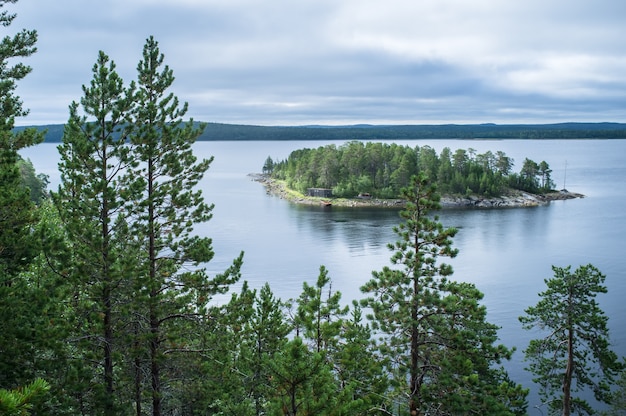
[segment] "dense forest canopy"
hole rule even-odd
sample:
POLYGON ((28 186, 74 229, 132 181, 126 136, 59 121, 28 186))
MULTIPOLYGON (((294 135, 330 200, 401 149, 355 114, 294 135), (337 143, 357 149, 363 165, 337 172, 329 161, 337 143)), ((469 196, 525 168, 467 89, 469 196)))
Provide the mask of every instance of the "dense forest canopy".
MULTIPOLYGON (((264 140, 399 140, 426 139, 621 139, 626 138, 626 123, 568 123, 546 124, 521 124, 511 125, 479 124, 459 125, 455 124, 439 125, 359 125, 337 126, 269 126, 239 125, 216 123, 207 123, 204 132, 198 139, 199 141, 264 140)), ((46 142, 60 142, 63 132, 63 124, 54 124, 34 127, 46 131, 46 142)), ((17 127, 16 131, 26 128, 17 127)))
POLYGON ((414 147, 392 143, 352 141, 339 146, 333 144, 311 149, 302 149, 292 152, 286 160, 277 162, 266 160, 263 170, 274 178, 286 181, 288 187, 305 194, 309 188, 331 188, 334 196, 351 198, 365 193, 377 198, 398 198, 401 189, 408 185, 411 177, 420 172, 425 172, 443 194, 499 196, 511 189, 540 193, 551 191, 555 185, 551 178, 551 169, 545 160, 538 163, 526 158, 518 173, 513 173, 514 160, 501 151, 479 154, 473 149, 458 149, 453 151, 446 146, 439 155, 428 145, 414 147))

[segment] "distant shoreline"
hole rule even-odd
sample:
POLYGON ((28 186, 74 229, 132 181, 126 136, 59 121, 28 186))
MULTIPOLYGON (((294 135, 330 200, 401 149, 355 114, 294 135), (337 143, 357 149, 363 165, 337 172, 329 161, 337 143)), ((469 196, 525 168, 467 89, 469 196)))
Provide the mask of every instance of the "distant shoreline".
MULTIPOLYGON (((306 126, 269 126, 230 124, 208 122, 196 141, 248 141, 252 140, 273 141, 286 141, 295 140, 304 141, 331 140, 352 141, 435 140, 443 139, 466 140, 536 140, 617 139, 626 139, 626 123, 600 122, 574 122, 543 124, 470 124, 408 125, 375 125, 363 124, 339 126, 310 125, 306 126)), ((51 124, 46 125, 14 127, 14 132, 29 128, 35 128, 40 131, 46 131, 45 143, 60 143, 64 132, 64 124, 51 124)), ((202 123, 194 121, 195 127, 200 127, 202 123)))
MULTIPOLYGON (((513 191, 509 194, 498 197, 490 198, 479 196, 442 196, 440 203, 443 208, 491 209, 506 208, 534 207, 548 205, 551 201, 584 198, 583 194, 562 190, 540 195, 519 191, 513 191)), ((249 174, 251 179, 262 184, 269 195, 275 196, 297 204, 308 205, 327 205, 358 208, 359 207, 403 208, 406 202, 400 199, 356 198, 332 198, 310 197, 288 189, 282 181, 278 181, 261 174, 249 174)))

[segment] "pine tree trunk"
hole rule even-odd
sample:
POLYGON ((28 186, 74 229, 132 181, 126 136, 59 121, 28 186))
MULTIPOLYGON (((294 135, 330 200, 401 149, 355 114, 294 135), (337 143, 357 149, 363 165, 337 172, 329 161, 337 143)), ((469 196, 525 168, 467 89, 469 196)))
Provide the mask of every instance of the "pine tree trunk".
POLYGON ((115 416, 113 401, 114 393, 113 365, 112 351, 113 333, 111 319, 111 296, 108 284, 103 291, 104 311, 104 380, 105 384, 104 413, 106 415, 115 416))
MULTIPOLYGON (((113 340, 111 293, 111 279, 109 265, 109 207, 106 193, 103 193, 102 204, 102 224, 101 228, 102 248, 102 269, 104 286, 102 291, 103 313, 104 357, 104 381, 105 385, 104 414, 114 416, 114 388, 112 346, 113 340)), ((103 178, 107 179, 107 166, 108 162, 107 149, 106 145, 103 145, 102 154, 102 174, 103 178)))
MULTIPOLYGON (((142 382, 141 361, 138 355, 134 360, 135 370, 135 400, 136 416, 142 416, 142 393, 141 386, 142 382)), ((139 335, 139 331, 137 328, 135 331, 135 337, 134 346, 136 351, 139 351, 140 346, 138 340, 139 335)))
MULTIPOLYGON (((573 374, 574 360, 574 353, 573 349, 574 337, 571 321, 571 316, 568 315, 568 320, 567 361, 567 365, 564 377, 563 386, 563 416, 570 416, 571 408, 571 386, 573 374)), ((569 300, 570 306, 573 301, 572 287, 570 286, 569 300)))
POLYGON ((150 344, 152 384, 153 416, 161 416, 161 387, 159 353, 160 325, 156 309, 158 304, 159 292, 159 288, 157 288, 157 262, 155 226, 155 208, 153 200, 154 190, 154 182, 153 178, 154 162, 151 157, 148 161, 148 198, 149 202, 148 211, 149 264, 149 284, 151 287, 150 294, 149 307, 151 335, 152 336, 150 344))
POLYGON ((153 305, 151 305, 150 320, 151 334, 152 338, 150 342, 150 352, 152 384, 152 398, 153 416, 161 416, 161 398, 160 365, 158 358, 159 350, 159 329, 158 320, 153 305))

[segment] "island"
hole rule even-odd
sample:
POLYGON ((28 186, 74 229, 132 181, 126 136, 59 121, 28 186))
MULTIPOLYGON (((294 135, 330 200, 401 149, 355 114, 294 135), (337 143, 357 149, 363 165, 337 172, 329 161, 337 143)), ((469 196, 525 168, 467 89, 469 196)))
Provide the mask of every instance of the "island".
POLYGON ((441 201, 442 208, 489 208, 528 207, 545 205, 555 200, 583 198, 582 194, 556 189, 548 162, 538 162, 525 158, 519 172, 513 172, 514 160, 501 151, 479 154, 473 149, 458 149, 454 151, 446 147, 438 154, 429 146, 409 146, 390 143, 351 141, 339 146, 332 144, 312 149, 301 149, 293 151, 286 160, 275 162, 269 155, 263 166, 263 173, 250 176, 256 181, 263 183, 268 193, 295 203, 311 205, 361 207, 403 207, 404 202, 400 197, 400 190, 408 185, 410 177, 424 171, 433 182, 442 196, 441 201))

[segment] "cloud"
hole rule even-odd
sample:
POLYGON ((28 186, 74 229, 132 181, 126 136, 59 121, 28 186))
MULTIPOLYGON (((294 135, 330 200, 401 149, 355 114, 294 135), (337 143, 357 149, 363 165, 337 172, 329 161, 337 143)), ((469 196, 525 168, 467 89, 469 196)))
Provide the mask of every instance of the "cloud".
POLYGON ((20 84, 18 92, 31 113, 21 124, 65 122, 69 101, 81 99, 81 85, 90 82, 92 68, 99 50, 105 51, 117 64, 120 75, 127 81, 133 80, 145 38, 154 35, 175 75, 174 92, 190 104, 189 114, 197 120, 265 124, 489 122, 626 121, 626 87, 623 75, 626 69, 626 28, 621 21, 626 14, 626 3, 618 0, 568 0, 505 2, 494 0, 341 0, 264 0, 183 0, 176 2, 161 0, 127 0, 32 2, 22 0, 10 8, 19 14, 12 26, 37 29, 40 37, 39 52, 27 61, 35 70, 20 84))

